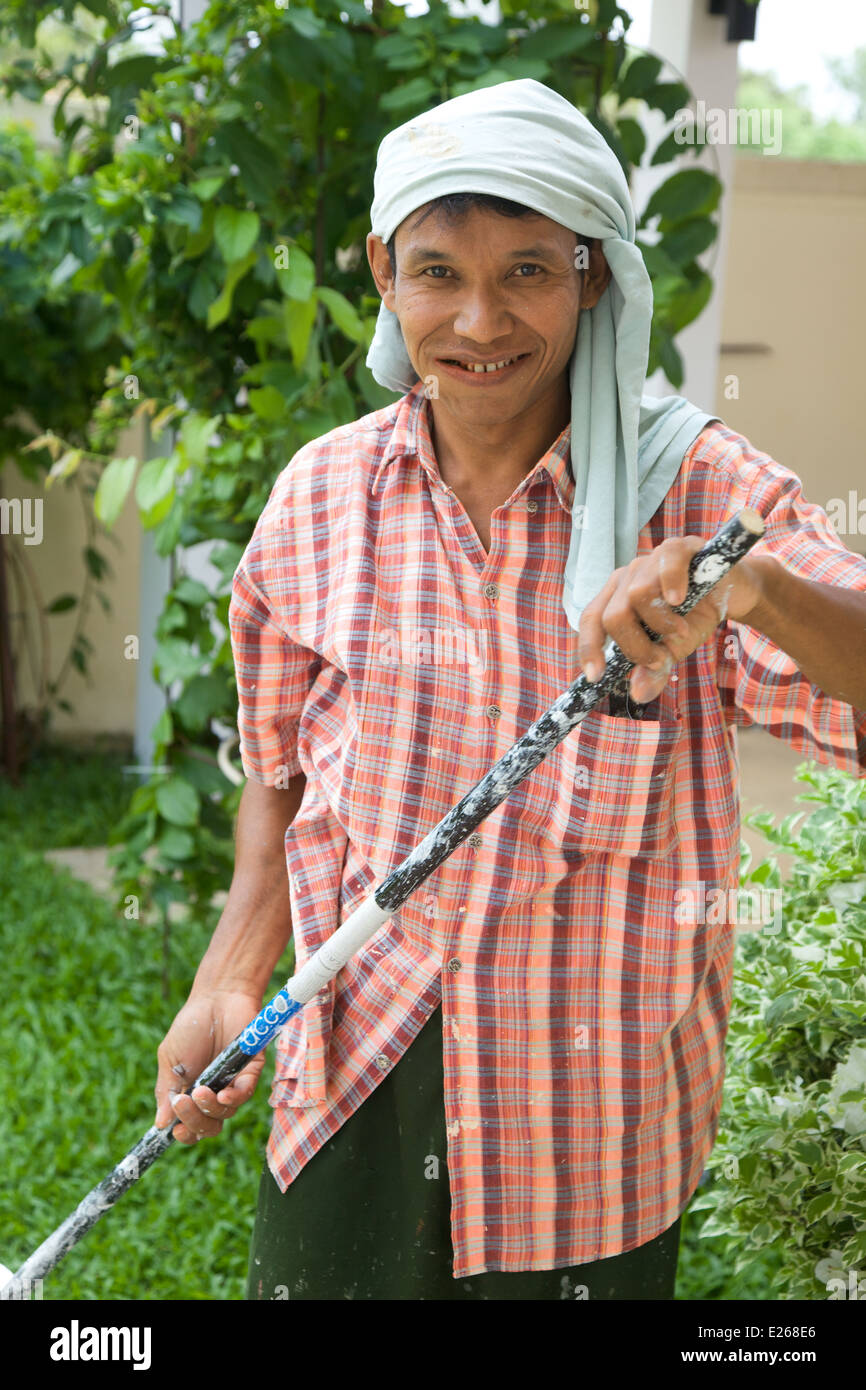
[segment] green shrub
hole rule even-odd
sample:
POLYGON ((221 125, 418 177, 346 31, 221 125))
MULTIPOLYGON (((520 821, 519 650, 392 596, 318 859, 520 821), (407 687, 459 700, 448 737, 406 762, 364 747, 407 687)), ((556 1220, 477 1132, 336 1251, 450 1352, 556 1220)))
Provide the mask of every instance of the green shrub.
POLYGON ((765 1285, 764 1299, 846 1298, 850 1270, 866 1270, 866 782, 836 770, 799 768, 797 776, 812 789, 800 798, 818 803, 813 813, 798 812, 775 827, 769 814, 748 817, 773 845, 795 856, 791 875, 783 885, 776 862, 770 858, 750 871, 746 858, 741 877, 746 888, 781 890, 781 915, 767 926, 741 935, 737 945, 734 1000, 729 1029, 725 1099, 718 1138, 709 1162, 710 1181, 692 1201, 688 1214, 706 1212, 699 1233, 727 1256, 733 1275, 765 1285))

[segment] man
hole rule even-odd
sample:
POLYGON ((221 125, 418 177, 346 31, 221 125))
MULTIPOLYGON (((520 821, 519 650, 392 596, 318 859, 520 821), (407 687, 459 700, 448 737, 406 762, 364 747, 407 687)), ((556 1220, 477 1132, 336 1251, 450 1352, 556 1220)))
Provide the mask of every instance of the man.
POLYGON ((301 964, 583 669, 596 679, 607 634, 638 664, 621 702, 594 711, 423 884, 278 1039, 272 1125, 250 1260, 250 1298, 672 1298, 680 1216, 698 1183, 718 1125, 735 927, 677 913, 683 887, 736 885, 739 844, 735 725, 759 722, 806 754, 857 773, 866 761, 866 561, 846 550, 790 472, 683 398, 643 398, 651 301, 622 170, 600 137, 567 101, 534 81, 518 81, 466 95, 390 133, 380 147, 367 257, 384 304, 368 361, 378 380, 406 393, 395 404, 307 444, 280 475, 235 576, 230 622, 237 672, 245 788, 238 821, 236 869, 227 905, 188 999, 160 1048, 157 1124, 176 1116, 181 1144, 215 1133, 252 1091, 264 1064, 261 1056, 225 1091, 176 1095, 176 1076, 192 1077, 255 1013, 292 929, 301 964), (765 538, 686 619, 670 611, 684 596, 689 558, 742 505, 765 517, 765 538))

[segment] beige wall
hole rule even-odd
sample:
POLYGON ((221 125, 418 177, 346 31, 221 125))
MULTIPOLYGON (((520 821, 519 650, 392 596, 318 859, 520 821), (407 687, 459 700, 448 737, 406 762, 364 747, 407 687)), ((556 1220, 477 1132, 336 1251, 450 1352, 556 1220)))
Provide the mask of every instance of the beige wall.
MULTIPOLYGON (((859 416, 863 403, 866 366, 863 309, 866 302, 866 165, 793 161, 755 155, 735 160, 731 236, 726 277, 717 408, 725 422, 801 477, 806 498, 825 507, 832 498, 848 499, 849 488, 866 500, 866 472, 859 416), (739 377, 739 399, 726 399, 724 379, 731 372, 739 377)), ((866 516, 862 534, 838 534, 850 549, 866 553, 866 516)))
MULTIPOLYGON (((135 707, 136 662, 124 657, 124 638, 138 632, 139 605, 138 586, 140 532, 135 505, 130 498, 112 532, 118 544, 100 535, 95 547, 106 556, 113 574, 100 585, 112 606, 106 615, 97 599, 92 601, 84 631, 93 645, 88 679, 71 669, 60 693, 74 706, 72 715, 57 711, 52 726, 59 737, 83 734, 132 735, 135 707)), ((86 538, 82 502, 74 489, 59 482, 41 491, 20 474, 14 464, 7 464, 0 473, 0 496, 7 498, 43 498, 42 543, 26 544, 21 536, 6 536, 6 544, 23 556, 35 575, 45 605, 65 593, 81 593, 85 572, 82 553, 86 538)), ((19 652, 19 705, 30 705, 34 692, 29 665, 21 656, 24 622, 31 629, 31 643, 39 643, 39 626, 34 606, 23 612, 14 584, 9 597, 15 644, 19 652)), ((75 627, 75 610, 44 617, 51 649, 50 677, 56 680, 75 627)), ((142 454, 142 430, 137 428, 125 431, 118 441, 118 456, 142 454)))
MULTIPOLYGON (((739 157, 735 162, 730 253, 727 271, 717 409, 728 424, 801 477, 807 498, 823 505, 853 489, 866 498, 866 478, 858 421, 866 366, 861 317, 866 295, 866 166, 785 161, 766 157, 739 157), (738 377, 739 399, 726 399, 725 378, 731 373, 738 377)), ((114 610, 107 616, 95 605, 87 629, 94 646, 91 686, 73 673, 64 692, 76 708, 73 716, 57 715, 56 730, 65 736, 100 732, 133 734, 136 663, 123 658, 124 637, 138 632, 139 533, 133 504, 129 501, 115 529, 121 547, 102 542, 116 574, 106 588, 114 610)), ((44 497, 44 543, 26 548, 47 601, 80 585, 83 530, 78 499, 59 486, 44 497)), ((54 667, 74 622, 71 616, 49 617, 55 655, 54 667)), ((33 489, 7 466, 2 476, 4 496, 34 496, 33 489)), ((141 452, 137 432, 120 442, 119 453, 141 452)), ((866 551, 866 535, 843 535, 850 548, 866 551)))

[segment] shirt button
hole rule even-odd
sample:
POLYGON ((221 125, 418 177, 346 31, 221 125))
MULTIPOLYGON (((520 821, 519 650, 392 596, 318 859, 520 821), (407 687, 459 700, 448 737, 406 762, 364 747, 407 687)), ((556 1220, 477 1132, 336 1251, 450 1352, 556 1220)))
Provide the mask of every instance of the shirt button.
POLYGON ((484 587, 484 595, 491 600, 495 600, 499 595, 499 586, 494 582, 488 582, 484 587))
POLYGON ((533 499, 529 499, 527 502, 527 511, 533 514, 537 512, 538 508, 538 503, 533 499))
POLYGON ((387 1056, 383 1054, 379 1054, 375 1059, 375 1064, 377 1068, 383 1071, 388 1069, 390 1063, 387 1056))
POLYGON ((458 958, 453 958, 447 962, 447 970, 452 973, 456 973, 460 971, 462 967, 462 963, 458 958))
POLYGON ((467 844, 473 848, 477 848, 481 846, 483 842, 480 834, 474 831, 467 839, 467 844))
POLYGON ((490 704, 487 708, 486 713, 490 718, 495 719, 501 716, 502 712, 501 708, 496 704, 490 704))

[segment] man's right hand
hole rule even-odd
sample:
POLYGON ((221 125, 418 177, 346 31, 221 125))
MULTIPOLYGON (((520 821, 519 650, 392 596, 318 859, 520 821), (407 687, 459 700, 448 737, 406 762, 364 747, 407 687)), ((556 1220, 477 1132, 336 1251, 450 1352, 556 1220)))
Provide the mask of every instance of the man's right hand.
POLYGON ((260 1010, 262 999, 254 994, 229 990, 214 990, 205 992, 193 992, 176 1017, 158 1050, 159 1069, 155 1092, 157 1100, 156 1127, 163 1128, 176 1118, 180 1121, 173 1131, 173 1138, 182 1144, 193 1144, 202 1138, 219 1134, 223 1124, 253 1094, 265 1062, 264 1052, 253 1058, 231 1083, 216 1094, 206 1086, 196 1087, 190 1095, 181 1094, 223 1048, 235 1038, 260 1010))
POLYGON ((198 1087, 189 1095, 181 1094, 207 1066, 256 1016, 291 933, 291 907, 285 848, 286 831, 299 809, 305 790, 305 775, 293 775, 286 789, 248 780, 242 794, 237 817, 235 867, 227 901, 188 998, 159 1047, 156 1126, 163 1128, 178 1119, 173 1135, 183 1145, 220 1132, 223 1121, 253 1094, 266 1058, 261 1052, 217 1096, 208 1087, 198 1087))

